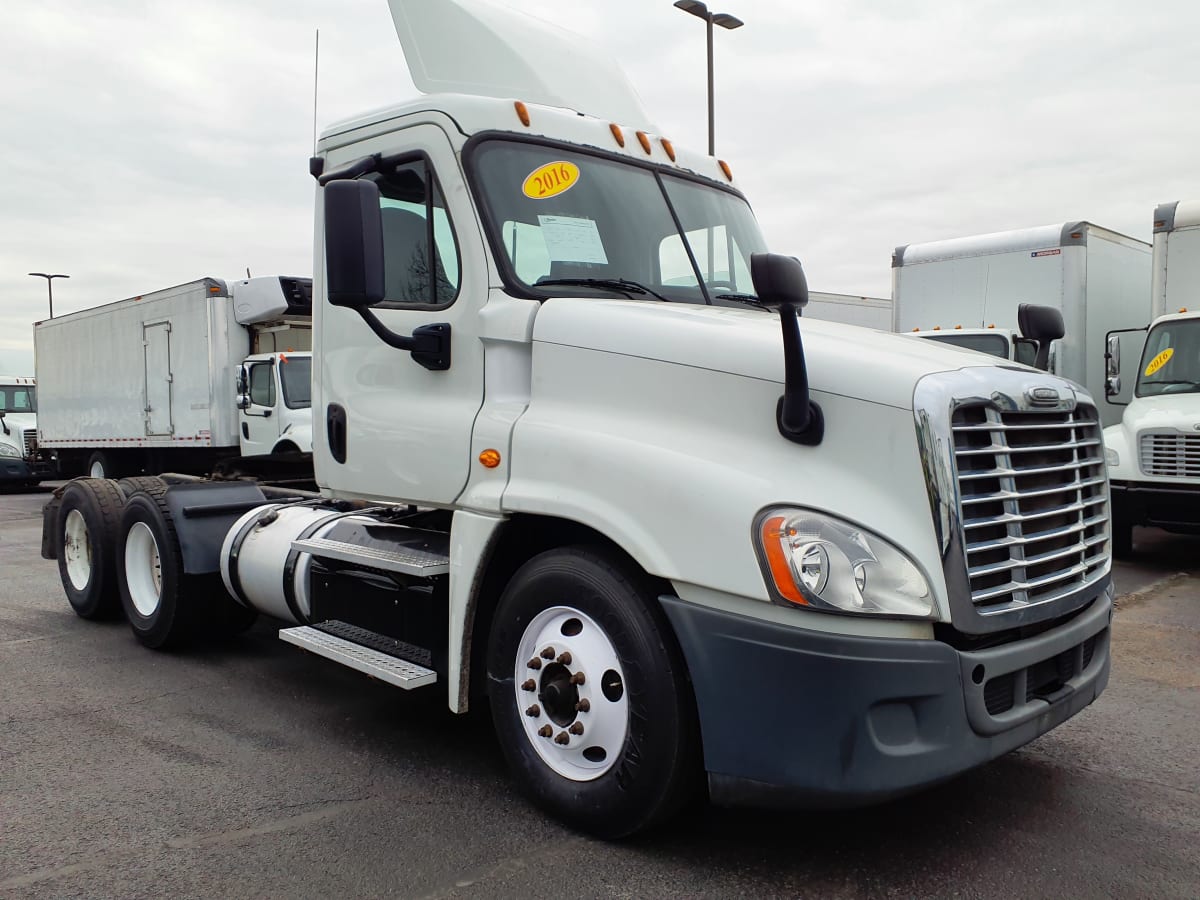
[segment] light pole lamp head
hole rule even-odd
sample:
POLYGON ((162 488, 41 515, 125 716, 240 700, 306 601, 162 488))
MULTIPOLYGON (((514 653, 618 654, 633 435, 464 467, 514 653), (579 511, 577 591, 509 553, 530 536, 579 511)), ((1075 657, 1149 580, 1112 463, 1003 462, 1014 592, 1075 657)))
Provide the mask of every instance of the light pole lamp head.
POLYGON ((686 12, 708 21, 709 17, 709 13, 706 4, 697 0, 676 0, 674 6, 686 12))
POLYGON ((726 13, 714 14, 712 20, 715 25, 731 30, 735 29, 744 25, 745 23, 735 16, 726 13))

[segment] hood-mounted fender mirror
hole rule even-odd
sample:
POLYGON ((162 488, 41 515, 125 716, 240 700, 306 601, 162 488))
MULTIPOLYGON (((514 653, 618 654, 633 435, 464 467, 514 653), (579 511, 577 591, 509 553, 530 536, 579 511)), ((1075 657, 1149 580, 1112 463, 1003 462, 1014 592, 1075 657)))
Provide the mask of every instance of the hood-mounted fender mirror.
POLYGON ((811 446, 819 444, 823 438, 824 420, 820 407, 810 399, 806 366, 798 320, 802 309, 808 302, 808 286, 800 261, 794 257, 768 253, 751 254, 751 279, 760 304, 779 313, 783 337, 785 368, 785 388, 776 410, 777 426, 781 435, 794 442, 811 446))
POLYGON ((1050 346, 1053 341, 1063 338, 1065 334, 1065 325, 1061 312, 1053 307, 1024 303, 1018 305, 1018 328, 1022 336, 1038 343, 1038 350, 1033 366, 1044 371, 1048 370, 1050 359, 1050 346))

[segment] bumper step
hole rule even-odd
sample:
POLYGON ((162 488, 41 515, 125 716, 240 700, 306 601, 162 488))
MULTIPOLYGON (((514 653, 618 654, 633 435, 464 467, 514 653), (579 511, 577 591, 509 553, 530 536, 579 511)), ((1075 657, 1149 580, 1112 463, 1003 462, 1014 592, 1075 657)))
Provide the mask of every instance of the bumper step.
MULTIPOLYGON (((387 652, 346 639, 309 626, 280 629, 279 636, 282 640, 380 680, 404 689, 412 689, 435 683, 438 675, 431 669, 387 652)), ((388 638, 340 623, 329 622, 325 626, 340 626, 339 631, 346 629, 366 635, 375 643, 392 641, 388 638)), ((397 650, 410 647, 399 642, 392 642, 397 650)))
POLYGON ((309 553, 316 557, 419 577, 430 577, 449 573, 449 557, 445 554, 418 548, 403 548, 396 550, 368 547, 346 542, 314 538, 293 540, 292 549, 309 553))

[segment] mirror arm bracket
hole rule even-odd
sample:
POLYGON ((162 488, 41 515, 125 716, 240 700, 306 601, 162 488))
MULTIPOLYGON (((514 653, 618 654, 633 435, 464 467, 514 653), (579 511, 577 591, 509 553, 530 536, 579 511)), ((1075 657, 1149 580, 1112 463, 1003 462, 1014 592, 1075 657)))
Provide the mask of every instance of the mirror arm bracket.
POLYGON ((356 310, 371 329, 384 343, 396 349, 409 351, 415 361, 431 371, 443 371, 450 368, 451 360, 451 325, 447 323, 438 323, 420 326, 414 330, 410 337, 391 331, 369 308, 357 306, 356 310))
POLYGON ((820 445, 824 434, 824 416, 818 404, 810 398, 806 366, 799 324, 799 309, 790 304, 782 304, 779 309, 783 337, 785 368, 785 391, 778 403, 776 412, 777 426, 781 435, 790 441, 809 446, 820 445))

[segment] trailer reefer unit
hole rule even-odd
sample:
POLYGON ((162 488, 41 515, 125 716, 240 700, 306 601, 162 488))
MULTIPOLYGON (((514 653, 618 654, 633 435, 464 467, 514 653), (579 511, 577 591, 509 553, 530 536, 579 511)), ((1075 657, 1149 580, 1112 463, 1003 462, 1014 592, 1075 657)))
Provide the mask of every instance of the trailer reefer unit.
MULTIPOLYGON (((1033 228, 901 246, 892 255, 894 331, 908 332, 917 329, 985 329, 990 326, 1018 331, 1018 305, 1028 303, 1053 307, 1062 313, 1066 336, 1054 346, 1049 370, 1083 385, 1097 402, 1105 425, 1119 421, 1121 408, 1105 397, 1104 340, 1112 329, 1144 326, 1150 317, 1149 281, 1151 245, 1084 221, 1033 228)), ((1127 400, 1127 392, 1114 400, 1127 400)))
POLYGON ((42 448, 54 451, 64 475, 84 471, 95 476, 171 471, 206 471, 219 458, 286 452, 311 452, 311 279, 262 277, 227 284, 211 277, 37 323, 34 330, 37 375, 40 387, 39 440, 42 448), (265 344, 275 351, 248 355, 265 344))

